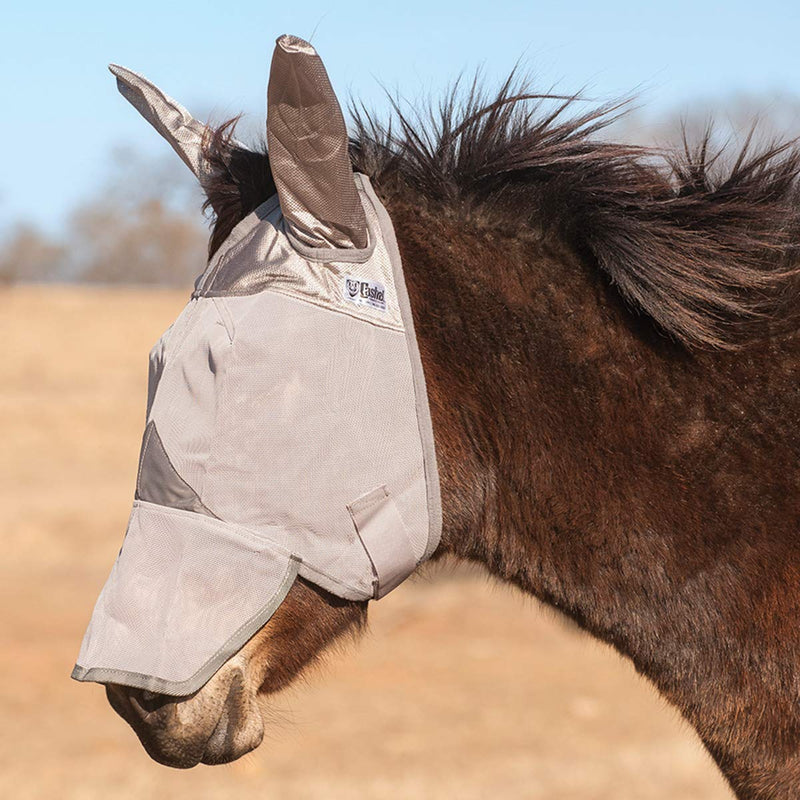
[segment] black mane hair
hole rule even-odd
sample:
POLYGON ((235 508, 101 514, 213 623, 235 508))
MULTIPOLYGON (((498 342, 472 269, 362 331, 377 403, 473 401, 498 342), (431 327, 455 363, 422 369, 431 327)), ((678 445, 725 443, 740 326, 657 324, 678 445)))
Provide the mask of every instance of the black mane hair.
MULTIPOLYGON (((554 231, 599 267, 635 311, 651 318, 660 329, 689 348, 737 349, 771 336, 796 330, 800 311, 800 189, 800 149, 794 141, 754 147, 752 130, 736 157, 712 151, 710 130, 698 144, 666 152, 601 140, 596 135, 624 113, 624 103, 579 111, 579 98, 533 94, 512 75, 492 97, 476 81, 464 92, 457 83, 441 103, 422 112, 406 112, 395 102, 391 121, 384 123, 362 108, 353 109, 351 156, 354 168, 370 177, 384 200, 399 196, 439 209, 442 213, 472 216, 483 224, 512 228, 519 236, 554 231)), ((275 191, 265 147, 250 152, 233 140, 234 119, 207 133, 204 150, 213 171, 205 183, 207 204, 216 217, 209 249, 214 253, 235 224, 275 191)))

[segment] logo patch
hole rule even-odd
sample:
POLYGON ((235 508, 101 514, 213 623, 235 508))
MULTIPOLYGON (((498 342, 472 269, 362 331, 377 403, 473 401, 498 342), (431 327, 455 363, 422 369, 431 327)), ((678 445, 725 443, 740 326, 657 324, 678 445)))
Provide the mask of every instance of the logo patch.
POLYGON ((345 276, 343 284, 343 295, 344 299, 358 305, 365 305, 385 313, 387 307, 386 303, 385 288, 382 284, 374 281, 363 280, 349 276, 345 276))

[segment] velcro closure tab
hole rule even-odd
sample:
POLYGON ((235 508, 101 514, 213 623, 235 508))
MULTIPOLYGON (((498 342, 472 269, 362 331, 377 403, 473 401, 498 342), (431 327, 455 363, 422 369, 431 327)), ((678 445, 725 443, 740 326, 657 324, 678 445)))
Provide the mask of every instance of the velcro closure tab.
POLYGON ((398 509, 385 486, 380 486, 357 499, 347 506, 361 541, 371 561, 375 577, 374 586, 374 599, 379 599, 395 588, 413 572, 417 565, 417 560, 398 509))

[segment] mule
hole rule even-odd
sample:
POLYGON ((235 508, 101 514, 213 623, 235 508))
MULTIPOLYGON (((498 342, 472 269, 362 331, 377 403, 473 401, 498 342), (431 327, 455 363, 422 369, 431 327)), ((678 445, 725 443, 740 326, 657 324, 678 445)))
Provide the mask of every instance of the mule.
MULTIPOLYGON (((483 565, 490 574, 547 603, 626 657, 691 724, 741 800, 776 800, 800 796, 800 418, 798 313, 800 281, 800 150, 792 143, 757 149, 750 140, 733 159, 712 154, 709 142, 666 153, 600 140, 596 135, 622 112, 617 105, 583 112, 577 99, 546 101, 512 78, 492 97, 476 86, 452 92, 430 116, 396 109, 391 127, 356 109, 348 152, 354 170, 369 177, 394 222, 428 391, 441 486, 442 534, 434 559, 449 557, 483 565)), ((264 732, 258 701, 286 687, 333 643, 365 629, 368 603, 339 598, 299 578, 268 622, 193 695, 181 698, 113 684, 106 686, 109 703, 134 729, 152 758, 176 767, 229 762, 259 745, 264 732)), ((267 150, 237 143, 232 121, 203 133, 205 206, 214 214, 209 252, 212 256, 237 223, 276 191, 267 150)))

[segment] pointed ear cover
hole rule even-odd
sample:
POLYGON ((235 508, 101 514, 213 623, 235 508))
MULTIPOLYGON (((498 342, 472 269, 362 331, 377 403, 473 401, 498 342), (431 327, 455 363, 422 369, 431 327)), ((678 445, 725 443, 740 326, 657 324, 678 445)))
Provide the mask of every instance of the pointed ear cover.
POLYGON ((342 112, 321 59, 311 45, 298 37, 283 35, 277 41, 272 61, 268 90, 267 140, 271 170, 277 187, 282 213, 291 233, 304 245, 315 248, 365 248, 368 239, 366 218, 356 186, 349 157, 347 132, 342 112))
POLYGON ((171 146, 197 177, 202 179, 204 168, 204 161, 202 157, 202 142, 205 126, 199 122, 182 106, 142 76, 128 69, 112 64, 109 69, 116 78, 119 91, 139 112, 171 146))

